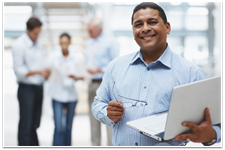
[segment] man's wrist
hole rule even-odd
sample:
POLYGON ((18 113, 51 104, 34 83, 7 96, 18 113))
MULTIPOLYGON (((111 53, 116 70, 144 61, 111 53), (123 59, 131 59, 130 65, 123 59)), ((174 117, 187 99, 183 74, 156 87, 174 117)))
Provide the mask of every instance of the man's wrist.
POLYGON ((209 142, 205 143, 202 144, 209 146, 214 144, 214 142, 215 144, 217 140, 216 139, 215 137, 214 139, 209 142))
POLYGON ((214 144, 215 142, 216 144, 217 139, 215 130, 213 128, 214 133, 213 134, 213 138, 208 142, 202 143, 205 145, 209 146, 214 144))
POLYGON ((98 72, 101 73, 102 73, 102 72, 101 68, 98 68, 98 72))

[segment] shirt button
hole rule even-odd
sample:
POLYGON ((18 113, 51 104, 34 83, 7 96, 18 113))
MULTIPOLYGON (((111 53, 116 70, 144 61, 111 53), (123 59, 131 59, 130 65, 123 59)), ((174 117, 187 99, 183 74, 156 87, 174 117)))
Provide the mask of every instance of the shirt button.
POLYGON ((148 87, 144 86, 144 90, 145 89, 148 87))
POLYGON ((138 146, 138 143, 136 141, 135 145, 138 146))

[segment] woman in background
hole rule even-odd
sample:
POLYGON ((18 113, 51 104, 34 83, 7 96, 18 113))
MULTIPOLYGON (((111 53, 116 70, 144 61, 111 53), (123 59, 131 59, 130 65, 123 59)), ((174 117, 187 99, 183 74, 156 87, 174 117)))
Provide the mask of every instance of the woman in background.
POLYGON ((76 60, 73 54, 68 50, 69 46, 71 43, 71 38, 69 34, 65 33, 63 33, 60 37, 60 42, 61 50, 59 51, 54 52, 50 55, 48 60, 48 64, 52 71, 52 76, 54 76, 54 79, 52 79, 52 84, 51 93, 52 103, 54 115, 54 120, 55 128, 54 133, 53 146, 71 146, 71 138, 73 118, 75 114, 75 109, 77 102, 78 95, 75 88, 75 81, 78 80, 83 80, 83 78, 77 78, 75 75, 75 66, 76 60))

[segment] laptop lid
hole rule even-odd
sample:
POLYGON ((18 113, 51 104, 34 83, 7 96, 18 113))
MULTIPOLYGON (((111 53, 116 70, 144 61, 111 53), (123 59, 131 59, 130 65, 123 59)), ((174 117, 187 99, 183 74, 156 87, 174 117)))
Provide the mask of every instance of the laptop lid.
POLYGON ((221 77, 212 77, 214 78, 210 78, 190 83, 184 85, 176 86, 173 90, 171 98, 169 110, 166 125, 164 136, 164 140, 168 140, 174 138, 176 135, 189 131, 189 128, 182 126, 182 122, 187 121, 196 124, 200 124, 204 119, 204 112, 206 108, 209 108, 212 122, 213 126, 215 124, 221 123, 221 77))
POLYGON ((152 138, 159 141, 171 140, 176 136, 180 134, 189 130, 190 129, 181 125, 183 121, 188 121, 197 124, 201 123, 204 119, 204 112, 206 107, 210 108, 210 113, 213 124, 217 124, 221 122, 221 104, 220 106, 221 100, 221 77, 215 77, 211 78, 202 80, 178 86, 174 88, 172 94, 168 114, 165 112, 142 118, 128 122, 127 121, 127 126, 128 126, 138 131, 143 134, 152 138), (153 127, 157 124, 165 121, 165 127, 162 126, 160 132, 154 131, 147 128, 153 127))

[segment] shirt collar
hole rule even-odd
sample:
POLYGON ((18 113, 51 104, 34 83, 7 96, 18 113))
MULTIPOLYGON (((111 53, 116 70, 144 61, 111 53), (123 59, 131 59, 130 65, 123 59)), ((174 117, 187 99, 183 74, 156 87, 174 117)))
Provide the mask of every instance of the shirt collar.
MULTIPOLYGON (((167 68, 171 68, 171 64, 172 54, 170 49, 168 45, 167 44, 167 48, 166 49, 160 57, 154 62, 148 65, 150 65, 154 63, 161 62, 163 65, 169 67, 167 68)), ((139 60, 140 60, 144 63, 146 64, 141 53, 141 50, 139 50, 135 55, 131 61, 130 65, 131 64, 132 65, 139 60)))
POLYGON ((39 41, 38 38, 35 42, 35 44, 28 35, 27 33, 24 33, 25 40, 28 47, 38 46, 37 47, 39 46, 39 41))
POLYGON ((30 38, 27 33, 24 33, 24 37, 25 37, 26 44, 28 47, 32 47, 34 43, 33 42, 30 38))
POLYGON ((170 68, 171 68, 171 65, 172 53, 168 45, 167 46, 167 47, 163 54, 161 55, 157 61, 161 62, 161 63, 170 68))
POLYGON ((103 35, 104 34, 103 31, 95 38, 97 39, 92 38, 92 42, 98 41, 103 35))
POLYGON ((68 52, 68 57, 66 58, 64 57, 61 49, 59 49, 58 53, 60 54, 58 55, 60 59, 65 60, 72 60, 72 55, 71 57, 72 53, 71 55, 72 52, 68 49, 69 53, 68 52))

